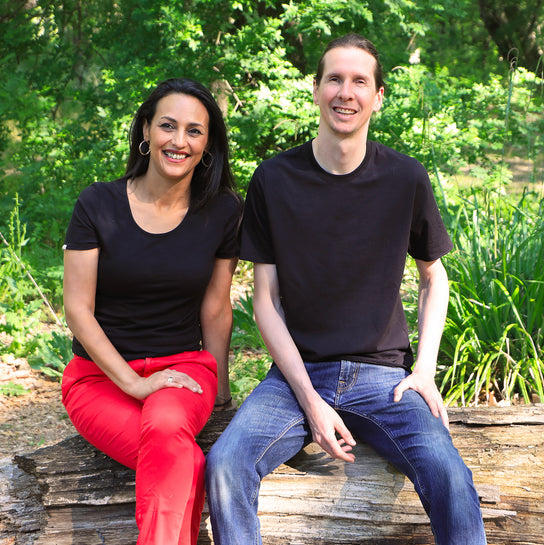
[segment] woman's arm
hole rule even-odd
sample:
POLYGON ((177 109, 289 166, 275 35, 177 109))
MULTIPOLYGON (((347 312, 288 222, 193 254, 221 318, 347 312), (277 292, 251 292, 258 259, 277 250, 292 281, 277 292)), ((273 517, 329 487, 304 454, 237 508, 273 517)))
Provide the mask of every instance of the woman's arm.
POLYGON ((118 387, 128 394, 139 399, 144 399, 153 392, 164 387, 185 387, 197 392, 201 391, 200 386, 192 379, 183 373, 167 370, 156 373, 146 378, 140 377, 126 362, 112 344, 97 321, 94 315, 99 249, 83 250, 66 250, 64 257, 64 304, 67 323, 72 332, 85 349, 92 360, 118 387), (174 381, 168 382, 170 376, 174 377, 174 381))
POLYGON ((215 263, 213 272, 202 302, 200 314, 203 348, 212 354, 217 361, 218 369, 218 392, 216 405, 226 404, 231 399, 228 366, 228 360, 233 321, 230 294, 232 279, 238 259, 221 259, 217 258, 215 263))

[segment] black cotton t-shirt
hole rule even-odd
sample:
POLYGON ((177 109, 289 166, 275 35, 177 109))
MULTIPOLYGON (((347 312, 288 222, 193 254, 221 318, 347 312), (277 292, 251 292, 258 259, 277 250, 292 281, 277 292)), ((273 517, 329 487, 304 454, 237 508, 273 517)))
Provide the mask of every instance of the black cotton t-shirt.
MULTIPOLYGON (((181 352, 200 349, 201 339, 199 320, 200 305, 213 269, 215 258, 233 258, 239 253, 237 233, 241 211, 240 204, 235 196, 226 192, 218 195, 202 209, 195 212, 189 210, 181 223, 172 231, 162 234, 152 234, 139 227, 133 218, 128 199, 125 178, 106 183, 98 182, 84 189, 77 200, 65 239, 65 248, 71 250, 100 248, 95 309, 95 317, 117 350, 126 360, 170 355, 181 352)), ((86 358, 90 358, 78 340, 74 338, 73 353, 86 358)))
POLYGON ((315 160, 310 142, 263 162, 255 171, 248 190, 241 234, 241 258, 258 263, 271 263, 277 266, 280 291, 287 327, 304 360, 312 363, 343 359, 410 368, 413 362, 404 312, 399 294, 407 253, 420 260, 433 261, 451 250, 452 244, 439 213, 427 173, 418 161, 369 140, 364 161, 354 172, 346 175, 333 175, 323 170, 315 160))

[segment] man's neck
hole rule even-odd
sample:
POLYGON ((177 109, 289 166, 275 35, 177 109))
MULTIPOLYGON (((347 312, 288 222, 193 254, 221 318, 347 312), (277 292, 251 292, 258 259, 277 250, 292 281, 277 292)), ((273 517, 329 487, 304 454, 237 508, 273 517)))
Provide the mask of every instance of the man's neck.
POLYGON ((313 140, 312 145, 314 156, 319 165, 327 172, 338 175, 347 174, 354 171, 362 162, 366 153, 366 134, 363 139, 347 138, 325 138, 318 132, 318 136, 313 140))

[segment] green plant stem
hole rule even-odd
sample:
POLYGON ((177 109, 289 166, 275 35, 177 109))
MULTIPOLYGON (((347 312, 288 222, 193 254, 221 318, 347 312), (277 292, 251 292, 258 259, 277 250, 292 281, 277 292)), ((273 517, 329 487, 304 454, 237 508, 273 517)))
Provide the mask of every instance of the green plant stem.
POLYGON ((61 321, 56 314, 52 306, 26 266, 19 257, 13 250, 0 230, 0 236, 3 242, 8 249, 10 253, 16 260, 37 290, 40 296, 53 317, 58 326, 64 329, 64 326, 61 321))

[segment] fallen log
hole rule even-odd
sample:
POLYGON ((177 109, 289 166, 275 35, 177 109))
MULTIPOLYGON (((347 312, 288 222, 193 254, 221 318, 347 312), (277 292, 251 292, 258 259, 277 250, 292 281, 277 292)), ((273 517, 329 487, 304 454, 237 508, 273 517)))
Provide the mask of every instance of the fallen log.
MULTIPOLYGON (((322 544, 423 545, 434 543, 428 519, 410 482, 363 443, 355 447, 356 463, 348 464, 331 459, 315 443, 309 446, 287 463, 281 466, 263 481, 259 502, 263 541, 267 545, 283 544, 298 545, 322 544)), ((134 472, 111 460, 77 435, 55 445, 4 461, 0 468, 0 545, 135 545, 137 533, 134 518, 134 472)), ((472 470, 480 497, 489 545, 544 545, 544 404, 511 408, 489 408, 449 409, 453 441, 472 470)), ((215 413, 197 440, 206 453, 232 417, 232 412, 215 413)), ((199 544, 213 544, 207 508, 204 513, 199 544)))

